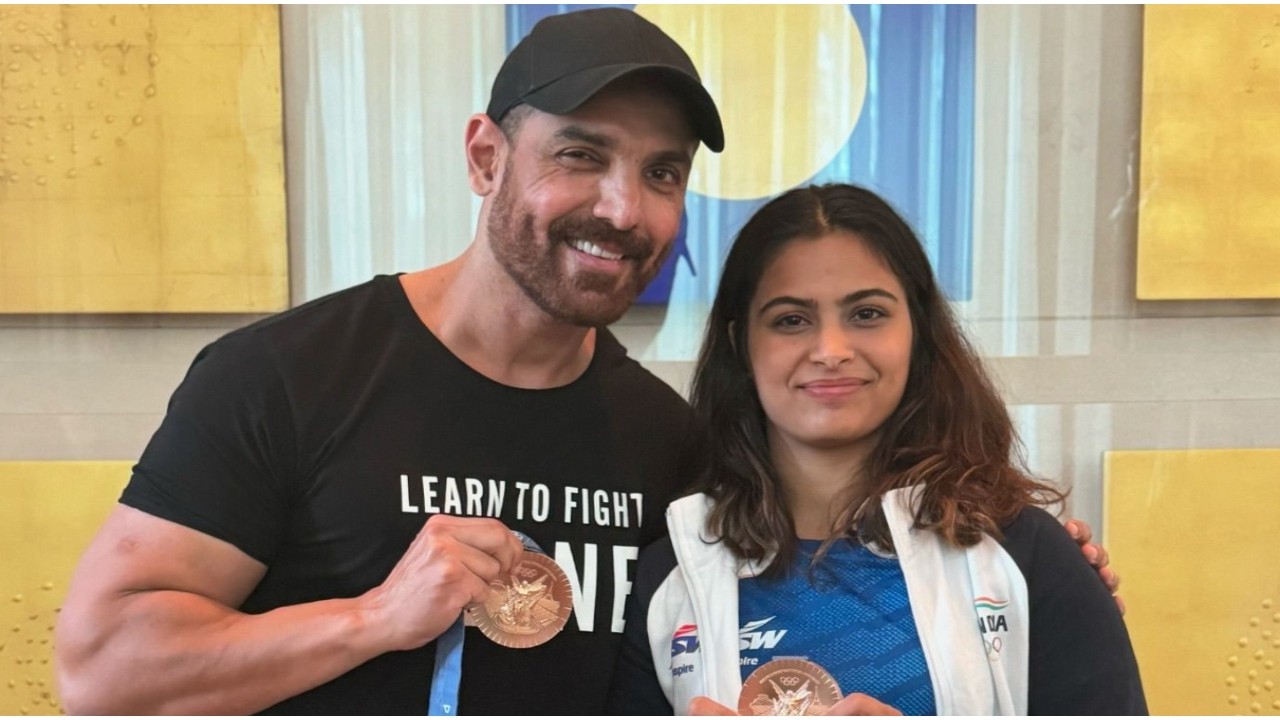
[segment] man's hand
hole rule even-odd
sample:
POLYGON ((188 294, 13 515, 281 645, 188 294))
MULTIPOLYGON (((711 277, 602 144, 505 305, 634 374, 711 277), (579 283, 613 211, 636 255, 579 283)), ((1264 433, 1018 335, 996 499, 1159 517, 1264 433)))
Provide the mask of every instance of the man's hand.
POLYGON ((406 650, 418 648, 442 634, 468 605, 485 601, 490 582, 505 576, 518 562, 524 549, 513 533, 497 520, 436 515, 430 518, 385 581, 363 597, 372 609, 375 622, 394 634, 389 643, 396 649, 406 650))
POLYGON ((1124 602, 1118 591, 1120 580, 1118 574, 1109 566, 1109 556, 1105 548, 1091 542, 1092 534, 1089 525, 1080 520, 1072 519, 1066 522, 1065 526, 1068 532, 1080 547, 1086 559, 1098 572, 1099 576, 1112 594, 1122 615, 1126 610, 1124 602))

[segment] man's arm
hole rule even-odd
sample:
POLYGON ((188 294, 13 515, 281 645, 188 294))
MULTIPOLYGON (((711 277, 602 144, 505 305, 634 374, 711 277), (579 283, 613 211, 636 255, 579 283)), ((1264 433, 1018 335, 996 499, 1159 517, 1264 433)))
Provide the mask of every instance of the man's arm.
POLYGON ((256 712, 332 679, 385 652, 420 647, 444 631, 466 605, 482 599, 490 580, 509 569, 519 556, 520 544, 498 521, 437 516, 430 519, 385 583, 357 598, 317 601, 250 616, 236 610, 265 574, 266 566, 224 541, 123 505, 117 507, 88 549, 76 571, 56 629, 56 668, 61 696, 68 711, 77 714, 244 714, 256 712))

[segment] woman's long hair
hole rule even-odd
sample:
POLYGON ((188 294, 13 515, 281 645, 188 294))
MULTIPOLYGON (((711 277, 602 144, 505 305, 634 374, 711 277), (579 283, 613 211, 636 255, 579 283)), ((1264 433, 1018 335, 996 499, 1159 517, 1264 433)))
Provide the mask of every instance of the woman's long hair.
POLYGON ((881 428, 880 438, 863 468, 867 494, 848 498, 832 535, 817 554, 819 559, 834 540, 853 535, 892 550, 893 542, 879 501, 887 491, 910 486, 923 487, 914 524, 937 532, 955 546, 976 544, 984 533, 1000 538, 1000 528, 1029 504, 1044 505, 1063 500, 1063 493, 1030 477, 1007 410, 943 297, 921 244, 904 220, 878 195, 857 186, 834 184, 793 189, 767 204, 744 225, 727 258, 693 379, 691 401, 707 444, 709 462, 697 488, 716 500, 707 528, 741 558, 759 561, 773 555, 765 576, 777 577, 793 564, 796 551, 795 529, 767 441, 767 421, 752 380, 747 353, 748 310, 766 266, 790 243, 846 231, 859 237, 886 263, 904 287, 914 332, 908 380, 902 399, 881 428))

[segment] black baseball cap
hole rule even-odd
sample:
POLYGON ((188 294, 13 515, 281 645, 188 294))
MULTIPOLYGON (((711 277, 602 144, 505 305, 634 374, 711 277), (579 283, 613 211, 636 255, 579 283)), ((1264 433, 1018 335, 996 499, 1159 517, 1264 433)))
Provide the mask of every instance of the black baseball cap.
POLYGON ((507 56, 494 82, 486 114, 499 123, 512 108, 524 103, 544 112, 560 115, 572 112, 613 81, 636 72, 651 73, 664 79, 666 86, 682 101, 696 133, 711 151, 720 152, 724 144, 723 130, 718 110, 687 53, 655 24, 631 11, 618 8, 600 8, 549 16, 538 22, 507 56))

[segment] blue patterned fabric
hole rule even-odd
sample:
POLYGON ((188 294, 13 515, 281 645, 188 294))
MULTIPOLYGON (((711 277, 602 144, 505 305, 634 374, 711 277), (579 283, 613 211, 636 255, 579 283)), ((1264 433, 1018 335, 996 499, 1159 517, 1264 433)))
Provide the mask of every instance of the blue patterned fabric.
POLYGON ((743 680, 757 667, 775 657, 804 656, 830 672, 844 693, 862 692, 899 709, 906 715, 930 715, 936 712, 931 682, 908 599, 903 573, 896 558, 881 558, 856 543, 841 542, 834 545, 812 575, 808 566, 820 543, 816 541, 802 541, 796 564, 784 580, 769 582, 754 577, 740 581, 739 617, 741 629, 739 644, 743 680))

